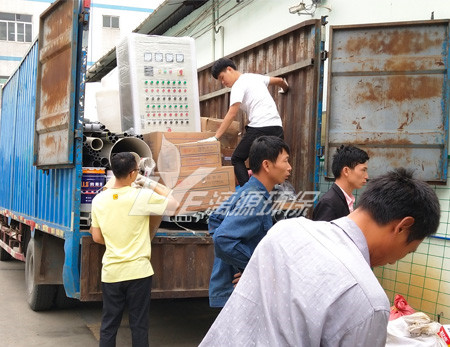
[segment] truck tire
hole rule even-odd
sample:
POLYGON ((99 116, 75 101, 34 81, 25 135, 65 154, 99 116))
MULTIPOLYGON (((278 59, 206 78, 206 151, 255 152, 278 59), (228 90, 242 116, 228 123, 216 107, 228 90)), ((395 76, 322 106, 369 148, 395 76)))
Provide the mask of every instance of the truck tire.
POLYGON ((34 280, 36 267, 35 264, 35 257, 36 253, 34 242, 32 238, 29 243, 27 248, 25 270, 25 278, 27 293, 27 301, 30 307, 34 311, 41 311, 50 309, 52 306, 54 301, 56 290, 56 285, 37 285, 34 280))
POLYGON ((62 309, 66 309, 75 307, 79 302, 79 300, 67 297, 65 291, 64 286, 62 285, 57 285, 56 288, 57 286, 56 294, 54 302, 56 308, 62 309))
POLYGON ((0 247, 0 261, 7 261, 12 259, 12 257, 7 251, 0 247))

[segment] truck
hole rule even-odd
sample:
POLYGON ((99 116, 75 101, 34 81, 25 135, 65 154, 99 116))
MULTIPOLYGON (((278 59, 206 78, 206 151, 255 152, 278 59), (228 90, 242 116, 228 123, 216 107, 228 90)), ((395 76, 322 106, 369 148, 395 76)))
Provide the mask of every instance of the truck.
MULTIPOLYGON (((94 243, 89 232, 88 218, 81 208, 85 89, 87 82, 97 80, 87 75, 87 42, 90 9, 88 1, 56 1, 41 15, 39 36, 22 60, 18 68, 6 83, 2 91, 2 104, 0 130, 0 154, 3 160, 0 201, 0 260, 5 261, 14 258, 25 262, 25 276, 28 305, 35 311, 46 310, 56 306, 64 306, 77 301, 101 301, 101 260, 105 246, 94 243)), ((189 231, 172 228, 159 228, 152 242, 152 264, 155 270, 151 298, 174 298, 207 296, 209 279, 213 261, 213 243, 206 230, 189 231)), ((322 60, 309 57, 286 68, 280 66, 272 73, 283 75, 295 74, 298 79, 302 70, 307 69, 311 78, 323 72, 315 66, 322 60)), ((316 21, 300 26, 289 33, 283 33, 274 40, 283 41, 286 35, 297 36, 306 30, 308 40, 314 43, 319 40, 320 23, 316 21)), ((314 151, 294 146, 293 157, 301 156, 314 164, 314 151)), ((314 175, 309 173, 304 177, 297 175, 299 182, 305 179, 304 190, 313 190, 314 175)), ((313 101, 307 115, 308 121, 314 123, 319 105, 313 101)), ((315 137, 315 125, 305 130, 304 145, 315 137)), ((203 89, 201 107, 211 103, 211 92, 203 89)), ((193 216, 175 216, 175 222, 185 221, 193 216)), ((279 102, 285 102, 273 91, 279 102)), ((214 96, 223 97, 225 93, 220 92, 214 96)), ((319 95, 315 89, 311 94, 319 95)))
MULTIPOLYGON (((88 72, 87 63, 89 13, 89 1, 56 1, 41 15, 39 36, 3 88, 0 127, 0 156, 2 160, 0 188, 0 261, 14 258, 25 262, 25 275, 27 300, 31 309, 38 311, 71 304, 74 300, 87 301, 101 300, 100 272, 104 247, 93 242, 89 229, 88 218, 81 208, 83 157, 83 126, 86 83, 98 81, 115 64, 95 64, 88 72)), ((448 100, 448 52, 435 49, 448 43, 448 21, 386 24, 379 29, 393 40, 406 31, 418 40, 429 42, 424 38, 433 37, 432 54, 427 50, 418 58, 408 50, 388 52, 394 63, 392 71, 376 64, 387 56, 373 54, 369 71, 358 71, 358 53, 368 60, 361 35, 378 27, 345 27, 333 29, 339 39, 330 41, 330 55, 325 49, 326 17, 306 21, 229 55, 242 71, 257 71, 272 76, 284 76, 290 84, 290 93, 281 96, 276 89, 269 89, 283 118, 286 142, 291 146, 292 184, 305 206, 310 207, 316 196, 308 193, 319 191, 323 176, 329 176, 329 165, 333 147, 340 141, 348 141, 366 149, 377 165, 373 169, 381 170, 392 164, 416 165, 402 159, 401 154, 405 144, 411 150, 430 150, 421 156, 435 169, 429 176, 431 181, 445 181, 447 164, 448 100), (399 137, 362 114, 355 125, 343 98, 357 95, 373 106, 369 91, 362 93, 372 82, 366 80, 377 76, 379 88, 384 88, 382 80, 399 74, 407 78, 428 73, 446 88, 425 99, 414 93, 414 101, 402 106, 403 115, 425 105, 434 105, 438 99, 446 106, 437 112, 438 136, 434 133, 427 138, 417 134, 428 133, 418 128, 414 133, 404 131, 400 140, 390 147, 395 163, 382 161, 382 141, 374 141, 377 136, 392 142, 399 137), (329 60, 328 78, 327 117, 325 123, 322 116, 325 64, 329 60), (400 68, 400 62, 407 60, 424 63, 400 68), (345 46, 339 45, 348 37, 352 38, 345 46), (326 138, 322 141, 322 128, 326 129, 326 138), (383 71, 388 71, 386 77, 381 77, 383 71)), ((212 241, 206 230, 193 231, 173 228, 159 228, 152 242, 152 264, 155 270, 151 298, 207 297, 209 280, 214 255, 212 241)), ((200 114, 218 119, 224 116, 228 107, 229 91, 210 77, 211 64, 198 69, 200 114)), ((195 221, 189 216, 175 216, 173 222, 195 221)), ((402 128, 424 125, 413 118, 402 128)), ((245 114, 240 114, 239 119, 243 129, 245 114)), ((388 118, 390 113, 380 113, 388 118)))

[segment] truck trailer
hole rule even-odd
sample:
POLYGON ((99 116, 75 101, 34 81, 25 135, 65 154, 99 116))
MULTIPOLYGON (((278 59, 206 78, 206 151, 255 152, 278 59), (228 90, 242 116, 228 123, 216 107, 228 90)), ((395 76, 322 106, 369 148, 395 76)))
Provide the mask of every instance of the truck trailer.
MULTIPOLYGON (((432 182, 445 183, 447 177, 449 20, 330 27, 330 52, 325 51, 326 18, 308 20, 227 56, 234 60, 239 70, 286 77, 290 85, 289 93, 282 95, 274 88, 270 90, 282 117, 286 141, 291 148, 292 177, 291 182, 296 192, 318 192, 324 177, 332 179, 330 166, 333 149, 341 143, 351 143, 366 150, 370 157, 369 170, 372 176, 396 166, 419 168, 421 177, 432 182), (327 122, 322 117, 325 65, 328 59, 327 122), (395 43, 408 38, 410 43, 396 49, 395 43), (431 132, 427 125, 431 118, 435 126, 431 132), (425 94, 419 92, 423 86, 427 88, 425 94), (402 90, 411 91, 407 96, 402 90)), ((41 16, 39 36, 3 88, 0 127, 0 260, 17 259, 25 262, 25 275, 28 304, 36 311, 69 304, 74 300, 89 301, 101 300, 100 272, 104 246, 94 243, 90 234, 88 218, 81 209, 85 91, 86 83, 98 81, 110 70, 114 62, 100 62, 87 71, 89 1, 56 1, 41 16)), ((207 297, 209 280, 214 255, 212 241, 206 230, 193 231, 159 227, 152 242, 152 264, 155 270, 151 298, 207 297)), ((227 112, 230 91, 211 78, 210 64, 198 69, 200 114, 205 117, 222 118, 227 112)), ((175 221, 196 221, 187 216, 175 216, 175 221)), ((245 114, 239 113, 239 120, 244 131, 245 114)), ((314 197, 303 202, 311 207, 314 197)))

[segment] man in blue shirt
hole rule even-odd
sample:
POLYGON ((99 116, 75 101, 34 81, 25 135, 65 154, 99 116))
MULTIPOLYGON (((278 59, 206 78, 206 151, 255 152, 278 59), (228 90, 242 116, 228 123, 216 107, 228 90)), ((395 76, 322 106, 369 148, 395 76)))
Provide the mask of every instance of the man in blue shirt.
POLYGON ((272 202, 270 193, 276 184, 281 184, 289 177, 291 170, 289 162, 289 147, 283 140, 275 136, 261 136, 254 141, 250 149, 249 162, 253 175, 247 183, 226 201, 209 217, 209 231, 213 238, 215 251, 215 257, 210 282, 209 291, 210 307, 223 307, 231 294, 235 285, 246 266, 255 248, 273 224, 271 213, 272 202))

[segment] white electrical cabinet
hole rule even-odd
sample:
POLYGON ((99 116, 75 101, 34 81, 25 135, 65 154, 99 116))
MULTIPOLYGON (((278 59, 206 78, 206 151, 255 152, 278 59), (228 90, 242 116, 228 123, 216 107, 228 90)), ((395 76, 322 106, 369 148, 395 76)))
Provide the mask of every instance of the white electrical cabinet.
POLYGON ((119 72, 119 89, 122 131, 140 134, 156 131, 200 131, 200 113, 194 39, 187 37, 150 36, 141 34, 130 34, 117 47, 117 61, 119 72))

